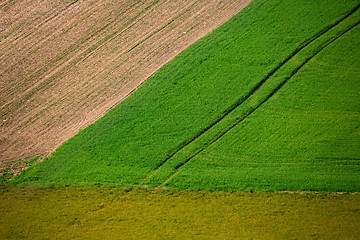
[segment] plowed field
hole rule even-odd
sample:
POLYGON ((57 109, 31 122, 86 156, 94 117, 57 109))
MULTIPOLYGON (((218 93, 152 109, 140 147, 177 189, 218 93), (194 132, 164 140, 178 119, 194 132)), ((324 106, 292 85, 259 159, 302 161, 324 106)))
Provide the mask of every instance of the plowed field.
POLYGON ((130 0, 126 1, 104 0, 71 1, 49 0, 38 1, 32 0, 1 1, 0 8, 0 129, 0 169, 8 168, 12 160, 30 157, 40 154, 52 152, 66 140, 101 117, 110 109, 123 100, 161 67, 194 42, 207 34, 244 8, 251 0, 198 1, 194 0, 183 1, 169 0, 156 1, 152 0, 140 1, 130 0))

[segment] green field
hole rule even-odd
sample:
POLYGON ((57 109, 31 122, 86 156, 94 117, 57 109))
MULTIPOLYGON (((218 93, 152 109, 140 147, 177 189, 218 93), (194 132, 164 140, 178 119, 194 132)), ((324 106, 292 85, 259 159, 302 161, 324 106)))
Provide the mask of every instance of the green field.
MULTIPOLYGON (((0 178, 0 239, 358 239, 360 235, 360 43, 360 1, 350 0, 338 1, 254 0, 249 6, 210 34, 191 46, 166 65, 130 96, 96 122, 66 142, 49 157, 25 170, 12 181, 4 182, 12 173, 0 178)), ((38 160, 39 156, 31 159, 29 166, 38 160)))
POLYGON ((189 153, 184 159, 189 162, 167 181, 164 185, 188 189, 206 189, 249 190, 253 189, 270 190, 360 191, 360 111, 360 41, 359 10, 333 29, 322 35, 289 61, 264 83, 247 101, 242 104, 232 118, 238 121, 233 120, 228 127, 221 137, 215 137, 195 153, 189 153), (232 122, 239 122, 232 126, 232 122))
POLYGON ((244 10, 206 37, 197 42, 160 70, 133 94, 102 118, 65 143, 48 159, 24 172, 12 182, 17 183, 55 185, 104 185, 131 186, 135 185, 155 187, 161 185, 173 188, 205 190, 309 190, 332 191, 360 191, 360 180, 359 79, 359 61, 360 13, 358 1, 267 1, 255 0, 244 10))
POLYGON ((122 190, 118 188, 86 187, 0 187, 0 239, 7 239, 357 239, 360 234, 359 195, 335 195, 254 193, 242 193, 187 191, 159 191, 155 192, 140 190, 122 190))

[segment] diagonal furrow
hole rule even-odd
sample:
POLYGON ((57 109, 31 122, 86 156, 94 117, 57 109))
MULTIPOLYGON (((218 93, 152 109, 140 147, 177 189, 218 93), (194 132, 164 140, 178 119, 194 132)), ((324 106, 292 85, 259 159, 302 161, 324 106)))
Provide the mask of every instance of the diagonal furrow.
MULTIPOLYGON (((113 33, 106 36, 88 46, 85 45, 92 40, 96 36, 100 36, 111 26, 118 24, 120 20, 116 19, 110 22, 98 29, 89 36, 77 42, 77 45, 81 45, 81 47, 75 47, 76 44, 70 46, 63 51, 61 53, 59 56, 55 56, 54 58, 47 61, 44 66, 30 74, 24 81, 30 81, 30 79, 38 78, 40 80, 36 82, 25 90, 17 95, 13 94, 12 98, 0 107, 1 110, 7 112, 14 104, 18 104, 18 102, 26 100, 35 91, 38 86, 42 86, 47 84, 52 81, 51 77, 61 71, 69 70, 77 64, 86 60, 93 52, 97 50, 103 46, 108 42, 112 40, 130 28, 137 23, 133 18, 122 25, 123 30, 119 33, 113 33), (81 48, 79 51, 73 51, 77 48, 81 48), (128 26, 126 25, 131 24, 128 26)), ((136 4, 133 4, 128 7, 127 11, 128 11, 136 6, 136 4)), ((41 41, 44 42, 52 36, 49 36, 41 41)), ((64 15, 66 11, 65 11, 60 15, 64 15)), ((52 19, 45 21, 48 22, 52 19)), ((140 14, 145 11, 143 10, 140 14)), ((40 43, 38 41, 37 45, 40 43)))
POLYGON ((266 83, 284 67, 288 63, 298 56, 300 52, 340 24, 354 13, 360 8, 360 4, 359 4, 345 16, 333 24, 320 31, 317 35, 310 39, 292 53, 280 64, 268 74, 265 78, 260 81, 258 85, 249 92, 246 96, 241 98, 224 112, 219 118, 192 138, 180 145, 177 149, 161 162, 161 164, 146 177, 141 183, 146 184, 157 185, 163 182, 163 184, 175 174, 177 170, 209 146, 215 142, 234 127, 245 119, 283 87, 289 79, 293 77, 303 66, 327 46, 352 29, 357 26, 359 22, 356 23, 346 30, 320 45, 314 53, 307 55, 311 57, 306 57, 298 67, 293 70, 289 76, 284 79, 269 93, 265 99, 252 105, 241 114, 241 117, 237 116, 233 122, 226 127, 218 129, 221 122, 225 122, 227 117, 234 114, 242 104, 251 101, 252 96, 256 93, 258 93, 262 86, 266 83), (192 153, 183 160, 174 160, 174 162, 170 168, 166 180, 160 177, 161 181, 155 180, 156 184, 153 184, 152 178, 157 178, 156 176, 160 170, 171 159, 177 157, 174 155, 181 155, 180 152, 186 148, 191 148, 190 145, 195 145, 192 143, 201 142, 200 138, 206 133, 211 131, 215 131, 215 137, 211 140, 207 140, 203 147, 196 149, 192 149, 192 153))

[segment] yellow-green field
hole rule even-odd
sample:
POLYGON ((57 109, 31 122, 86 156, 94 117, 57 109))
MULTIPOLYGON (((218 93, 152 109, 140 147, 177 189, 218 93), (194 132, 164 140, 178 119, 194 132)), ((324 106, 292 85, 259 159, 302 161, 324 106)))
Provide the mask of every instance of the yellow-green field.
POLYGON ((360 235, 360 195, 343 195, 307 193, 303 194, 275 193, 206 192, 200 191, 179 191, 159 190, 153 191, 134 189, 130 190, 114 188, 91 187, 56 187, 52 188, 36 187, 0 187, 0 239, 357 239, 360 235))

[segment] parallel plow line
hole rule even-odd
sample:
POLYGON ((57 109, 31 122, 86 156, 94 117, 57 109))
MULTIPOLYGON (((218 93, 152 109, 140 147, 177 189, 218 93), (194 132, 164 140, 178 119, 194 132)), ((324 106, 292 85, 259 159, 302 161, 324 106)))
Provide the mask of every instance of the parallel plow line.
MULTIPOLYGON (((35 78, 41 79, 30 86, 24 91, 16 95, 14 94, 11 100, 3 104, 0 108, 3 113, 10 111, 13 105, 19 104, 20 102, 25 101, 36 91, 38 87, 44 86, 52 82, 51 78, 54 74, 58 74, 60 72, 68 71, 75 67, 77 63, 83 62, 96 51, 115 38, 119 36, 139 22, 145 15, 141 16, 146 10, 142 10, 136 17, 130 19, 121 25, 121 32, 111 33, 88 45, 87 44, 95 37, 101 36, 108 28, 118 24, 126 18, 115 19, 98 29, 90 35, 83 39, 82 39, 63 50, 61 54, 49 60, 40 68, 31 73, 24 81, 29 81, 35 78), (75 49, 80 49, 79 51, 75 51, 75 49)), ((130 11, 131 9, 135 8, 137 4, 131 4, 124 13, 123 16, 125 16, 126 11, 130 11)), ((130 52, 130 50, 126 49, 121 54, 130 52)), ((45 21, 48 22, 57 16, 57 15, 52 18, 45 21)), ((47 41, 49 36, 40 43, 47 41)), ((60 14, 64 15, 66 11, 65 10, 60 14)), ((32 32, 27 35, 33 34, 32 32)))
POLYGON ((44 153, 51 153, 64 142, 89 125, 93 123, 130 94, 165 64, 172 60, 176 55, 223 23, 247 5, 251 0, 227 1, 220 2, 215 0, 207 1, 194 0, 190 1, 137 1, 127 0, 108 5, 111 0, 77 2, 70 7, 64 4, 46 5, 46 8, 38 7, 33 0, 29 0, 27 6, 12 4, 6 11, 15 14, 2 16, 6 21, 6 37, 2 42, 7 44, 1 47, 5 52, 0 54, 0 72, 2 96, 0 103, 2 141, 0 143, 1 160, 0 171, 4 162, 15 159, 32 157, 44 153), (24 26, 19 24, 24 20, 28 23, 24 26), (27 25, 35 26, 28 30, 27 25), (6 53, 11 55, 1 56, 6 53), (63 10, 67 6, 69 10, 63 10))

